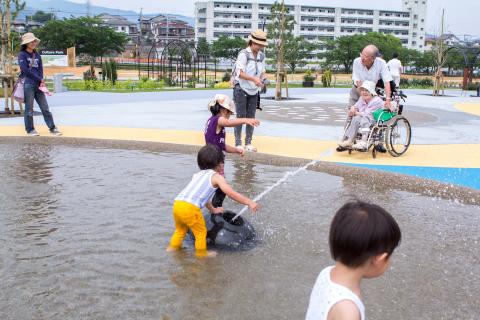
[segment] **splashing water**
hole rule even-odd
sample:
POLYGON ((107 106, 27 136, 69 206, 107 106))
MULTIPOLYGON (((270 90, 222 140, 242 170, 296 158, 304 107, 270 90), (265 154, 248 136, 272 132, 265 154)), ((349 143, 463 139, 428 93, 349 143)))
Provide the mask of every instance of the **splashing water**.
MULTIPOLYGON (((272 190, 286 181, 291 177, 292 177, 298 174, 299 172, 304 171, 309 168, 309 167, 314 165, 323 159, 323 158, 328 156, 332 154, 332 150, 330 149, 320 155, 319 159, 316 159, 293 171, 289 171, 285 173, 285 175, 274 184, 270 186, 252 200, 256 202, 260 200, 272 190)), ((233 221, 234 221, 240 216, 245 213, 248 208, 248 206, 244 206, 240 211, 232 220, 233 221)))

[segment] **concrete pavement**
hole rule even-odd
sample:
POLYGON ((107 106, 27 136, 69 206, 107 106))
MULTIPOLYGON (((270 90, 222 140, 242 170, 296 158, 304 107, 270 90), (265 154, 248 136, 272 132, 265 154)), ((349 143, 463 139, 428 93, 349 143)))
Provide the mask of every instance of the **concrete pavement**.
MULTIPOLYGON (((400 172, 480 189, 479 169, 480 165, 480 102, 477 98, 461 96, 459 91, 447 91, 448 97, 431 97, 428 90, 405 90, 408 98, 405 104, 405 115, 412 123, 412 145, 405 155, 395 158, 388 155, 380 155, 373 160, 370 153, 335 153, 336 142, 342 133, 342 107, 348 100, 348 89, 290 89, 291 95, 301 100, 275 102, 264 99, 262 103, 264 111, 256 113, 263 124, 255 130, 254 141, 260 152, 276 155, 314 159, 323 155, 321 160, 360 166, 368 166, 377 169, 400 172), (318 124, 311 121, 314 117, 318 120, 318 124)), ((203 144, 203 127, 209 115, 206 105, 215 93, 222 92, 231 95, 231 90, 206 90, 145 93, 116 93, 70 92, 57 94, 48 99, 57 124, 67 137, 151 141, 198 145, 203 144)), ((22 118, 0 119, 0 136, 23 136, 24 132, 22 118)), ((47 134, 42 118, 37 116, 35 120, 37 130, 43 134, 47 134)), ((227 136, 232 144, 233 130, 229 128, 227 136)))

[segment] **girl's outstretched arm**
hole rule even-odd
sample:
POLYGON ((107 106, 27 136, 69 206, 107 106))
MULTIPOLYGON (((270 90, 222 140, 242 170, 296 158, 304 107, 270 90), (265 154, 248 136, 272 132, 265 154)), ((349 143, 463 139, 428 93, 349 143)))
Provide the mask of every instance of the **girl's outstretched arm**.
POLYGON ((244 156, 244 149, 234 147, 229 145, 225 145, 225 151, 228 153, 236 153, 242 155, 240 156, 244 156))
POLYGON ((258 208, 258 204, 252 200, 235 191, 226 181, 224 177, 219 174, 215 174, 212 178, 212 182, 213 186, 217 186, 229 197, 235 201, 248 206, 252 212, 256 212, 258 208))
POLYGON ((243 118, 227 119, 221 116, 218 120, 218 125, 222 127, 235 127, 239 125, 245 124, 250 125, 256 127, 260 125, 260 123, 258 120, 251 118, 243 118))

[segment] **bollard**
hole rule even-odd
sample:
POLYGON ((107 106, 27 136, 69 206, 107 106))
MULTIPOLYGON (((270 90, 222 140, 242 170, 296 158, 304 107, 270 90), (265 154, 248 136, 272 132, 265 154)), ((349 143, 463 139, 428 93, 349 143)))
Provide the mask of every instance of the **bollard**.
POLYGON ((54 92, 56 93, 63 92, 65 91, 63 87, 63 74, 61 73, 55 73, 53 79, 54 77, 54 92))

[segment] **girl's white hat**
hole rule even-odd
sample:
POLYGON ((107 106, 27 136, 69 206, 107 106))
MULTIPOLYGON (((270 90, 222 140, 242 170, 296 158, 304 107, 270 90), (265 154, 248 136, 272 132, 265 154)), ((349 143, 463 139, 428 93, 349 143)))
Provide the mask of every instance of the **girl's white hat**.
POLYGON ((40 39, 36 38, 34 34, 32 33, 25 33, 21 38, 22 40, 21 45, 24 45, 30 43, 34 41, 36 41, 40 42, 40 39))
POLYGON ((209 102, 208 107, 208 111, 212 107, 217 103, 219 104, 224 108, 235 114, 235 105, 234 103, 227 95, 223 94, 216 94, 213 100, 209 102))
POLYGON ((363 88, 370 92, 373 96, 376 96, 377 94, 375 90, 376 84, 374 82, 367 80, 365 81, 364 81, 360 88, 363 88))

